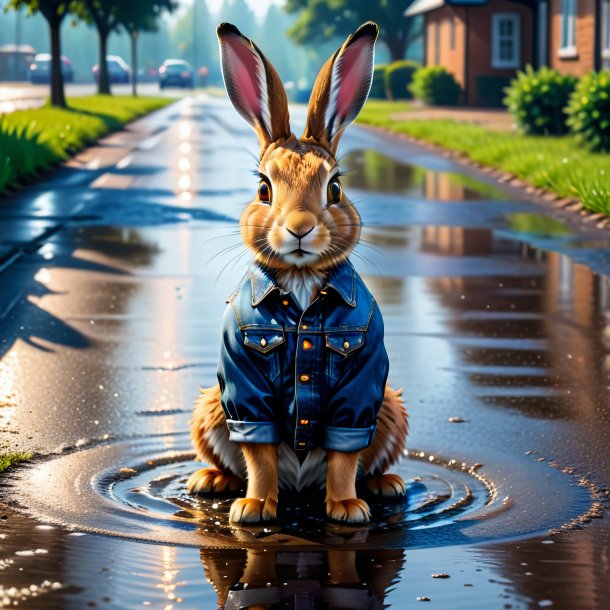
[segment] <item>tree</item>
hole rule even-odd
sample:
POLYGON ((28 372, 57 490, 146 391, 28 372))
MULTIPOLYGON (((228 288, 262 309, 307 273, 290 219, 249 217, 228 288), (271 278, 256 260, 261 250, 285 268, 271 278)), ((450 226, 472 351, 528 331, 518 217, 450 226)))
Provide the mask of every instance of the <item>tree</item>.
POLYGON ((66 104, 61 59, 61 41, 60 30, 61 24, 66 15, 70 12, 72 3, 70 0, 10 0, 7 9, 18 9, 26 6, 29 14, 40 13, 48 23, 51 45, 51 105, 64 108, 66 104))
POLYGON ((176 3, 172 0, 131 0, 128 2, 121 2, 117 9, 117 23, 125 29, 130 38, 131 52, 132 82, 132 95, 137 97, 137 74, 138 70, 137 51, 137 45, 138 37, 141 32, 150 32, 157 31, 157 21, 164 10, 171 12, 177 7, 176 3))
POLYGON ((298 44, 303 45, 317 43, 337 36, 346 37, 364 22, 370 20, 375 21, 380 27, 380 39, 387 47, 392 61, 403 59, 410 43, 421 36, 421 19, 406 18, 403 13, 415 0, 287 0, 285 10, 290 13, 299 13, 299 18, 287 34, 298 44))
POLYGON ((94 24, 98 32, 99 48, 99 69, 98 94, 111 94, 110 83, 106 59, 108 38, 111 32, 119 27, 119 22, 118 17, 120 5, 124 3, 127 4, 133 0, 127 2, 119 0, 81 0, 77 2, 79 13, 85 20, 94 24))

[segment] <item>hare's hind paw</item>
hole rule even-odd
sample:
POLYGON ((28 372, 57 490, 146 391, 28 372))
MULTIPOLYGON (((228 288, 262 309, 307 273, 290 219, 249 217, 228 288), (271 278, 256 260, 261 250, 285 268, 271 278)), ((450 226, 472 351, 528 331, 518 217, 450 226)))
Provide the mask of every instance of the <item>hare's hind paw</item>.
POLYGON ((191 475, 186 484, 189 493, 196 494, 205 494, 234 492, 240 489, 243 485, 243 481, 234 475, 215 468, 202 468, 191 475))
POLYGON ((355 498, 354 499, 340 500, 338 501, 328 500, 326 504, 327 517, 332 520, 344 523, 355 524, 362 524, 369 523, 370 519, 370 511, 366 501, 355 498))
POLYGON ((266 521, 271 521, 275 520, 277 511, 277 501, 270 498, 266 500, 254 498, 242 498, 234 501, 231 507, 229 518, 231 522, 238 523, 258 523, 266 521))
POLYGON ((385 474, 377 477, 371 476, 366 479, 366 487, 369 492, 376 496, 384 498, 403 498, 406 494, 406 486, 402 478, 395 474, 385 474))

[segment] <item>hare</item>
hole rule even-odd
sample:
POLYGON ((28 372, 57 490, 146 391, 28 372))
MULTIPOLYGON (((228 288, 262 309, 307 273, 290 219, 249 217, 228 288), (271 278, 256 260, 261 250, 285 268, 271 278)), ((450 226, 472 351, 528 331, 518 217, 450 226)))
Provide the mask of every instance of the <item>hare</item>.
POLYGON ((400 393, 386 386, 389 364, 383 341, 383 321, 377 304, 347 258, 361 236, 361 218, 342 190, 336 154, 340 136, 361 110, 370 90, 378 26, 370 21, 354 32, 326 63, 317 77, 310 100, 305 132, 299 139, 291 132, 286 94, 277 73, 256 45, 231 24, 218 25, 223 76, 231 103, 257 134, 260 145, 258 193, 243 211, 240 224, 242 239, 254 256, 247 275, 229 300, 223 323, 217 387, 201 390, 190 425, 197 458, 211 465, 194 473, 187 481, 188 491, 201 494, 235 492, 247 481, 246 497, 234 501, 229 514, 232 522, 258 523, 276 518, 279 488, 297 491, 312 486, 326 490, 326 517, 349 524, 369 523, 369 507, 356 493, 357 475, 364 476, 369 493, 388 498, 405 496, 405 484, 399 476, 385 473, 405 449, 408 417, 400 393))

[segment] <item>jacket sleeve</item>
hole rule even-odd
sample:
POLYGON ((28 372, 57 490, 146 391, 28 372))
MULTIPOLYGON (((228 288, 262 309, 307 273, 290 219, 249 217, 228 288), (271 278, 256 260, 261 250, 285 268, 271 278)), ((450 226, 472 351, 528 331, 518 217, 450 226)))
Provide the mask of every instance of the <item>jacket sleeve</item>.
POLYGON ((272 384, 256 362, 250 348, 246 347, 232 307, 229 305, 223 318, 222 343, 218 371, 218 378, 221 390, 221 400, 230 434, 230 440, 242 443, 280 443, 279 429, 273 406, 273 395, 272 384))
POLYGON ((384 331, 383 320, 377 304, 373 301, 373 309, 367 330, 365 334, 363 347, 347 358, 354 358, 353 363, 336 382, 325 410, 327 414, 322 436, 322 447, 327 450, 351 452, 363 450, 371 444, 374 436, 377 415, 383 400, 389 368, 389 361, 384 344, 384 331))

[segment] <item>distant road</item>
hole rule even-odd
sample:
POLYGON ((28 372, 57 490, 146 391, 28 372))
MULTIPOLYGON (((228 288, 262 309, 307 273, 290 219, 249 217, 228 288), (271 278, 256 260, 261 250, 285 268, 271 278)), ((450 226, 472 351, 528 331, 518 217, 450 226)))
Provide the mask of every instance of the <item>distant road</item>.
MULTIPOLYGON (((36 85, 25 82, 0 82, 0 114, 12 112, 16 110, 39 107, 44 104, 49 96, 49 85, 36 85)), ((188 90, 178 89, 173 89, 161 91, 157 83, 138 84, 138 92, 142 95, 156 95, 170 97, 180 97, 188 90)), ((95 94, 97 87, 93 82, 87 84, 68 84, 65 88, 67 97, 75 97, 95 94)), ((123 95, 131 95, 131 84, 121 84, 112 86, 113 93, 123 95)))

